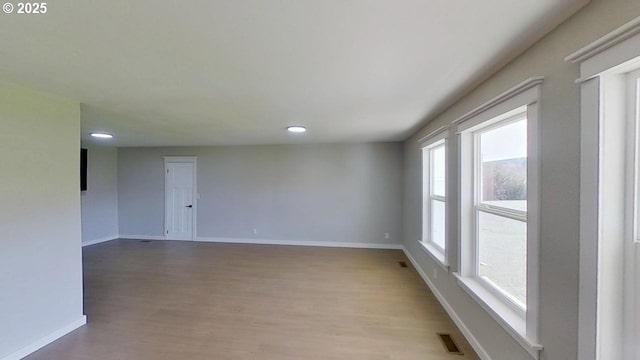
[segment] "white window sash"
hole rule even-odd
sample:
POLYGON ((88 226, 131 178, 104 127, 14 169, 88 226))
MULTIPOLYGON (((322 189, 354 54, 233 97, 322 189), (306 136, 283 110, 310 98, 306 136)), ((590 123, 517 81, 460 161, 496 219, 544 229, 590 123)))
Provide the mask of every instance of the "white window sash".
POLYGON ((432 225, 433 218, 433 214, 431 213, 432 205, 433 201, 441 202, 444 206, 445 210, 445 223, 444 225, 446 230, 446 213, 447 205, 445 200, 441 200, 441 197, 436 198, 432 196, 429 201, 429 209, 430 211, 428 217, 429 228, 428 226, 429 231, 426 242, 434 247, 438 250, 444 255, 446 250, 446 243, 447 239, 445 230, 445 248, 442 247, 437 243, 433 240, 433 223, 432 225))
POLYGON ((428 171, 425 181, 427 181, 426 187, 429 195, 426 198, 426 204, 424 204, 425 214, 423 214, 423 221, 425 222, 423 238, 423 242, 427 243, 431 245, 441 252, 441 255, 446 257, 447 238, 446 231, 447 216, 446 213, 447 206, 446 195, 446 183, 445 186, 445 196, 437 195, 434 194, 434 183, 435 183, 433 175, 435 173, 434 168, 434 151, 442 146, 445 150, 445 175, 446 173, 446 137, 434 141, 428 146, 424 148, 428 153, 429 164, 428 171), (438 201, 443 203, 445 207, 445 248, 443 248, 433 240, 433 226, 432 201, 438 201))
POLYGON ((473 230, 476 252, 472 260, 472 275, 493 294, 524 318, 526 317, 526 305, 523 306, 516 300, 488 278, 480 276, 480 266, 479 255, 477 251, 480 243, 479 232, 479 214, 482 212, 509 219, 526 223, 527 221, 527 215, 526 211, 521 211, 500 206, 486 204, 482 202, 482 165, 480 136, 484 133, 510 124, 521 120, 526 119, 526 108, 521 107, 513 111, 506 112, 508 115, 499 116, 499 120, 490 120, 476 125, 477 129, 473 130, 474 152, 474 194, 475 204, 474 208, 475 212, 475 225, 473 230))

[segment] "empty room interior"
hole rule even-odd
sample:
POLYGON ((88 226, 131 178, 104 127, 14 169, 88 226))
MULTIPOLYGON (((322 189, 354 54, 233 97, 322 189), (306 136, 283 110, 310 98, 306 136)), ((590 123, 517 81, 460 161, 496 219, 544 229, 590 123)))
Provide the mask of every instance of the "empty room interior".
POLYGON ((640 0, 363 0, 61 1, 30 3, 4 0, 0 23, 0 360, 177 360, 188 359, 343 360, 640 360, 640 0))

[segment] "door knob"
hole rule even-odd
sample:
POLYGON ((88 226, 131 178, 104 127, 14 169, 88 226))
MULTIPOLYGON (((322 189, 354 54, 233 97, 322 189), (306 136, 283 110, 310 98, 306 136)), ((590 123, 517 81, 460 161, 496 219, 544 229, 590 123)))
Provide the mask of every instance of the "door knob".
POLYGON ((188 205, 184 207, 190 208, 194 207, 192 205, 188 205))

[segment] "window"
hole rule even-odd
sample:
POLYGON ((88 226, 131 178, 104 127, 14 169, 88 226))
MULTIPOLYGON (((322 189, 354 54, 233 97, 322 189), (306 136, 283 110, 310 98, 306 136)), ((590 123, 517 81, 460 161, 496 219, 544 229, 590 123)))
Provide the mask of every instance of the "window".
POLYGON ((580 65, 580 77, 577 81, 581 88, 581 135, 580 242, 580 264, 578 356, 581 360, 640 359, 640 289, 640 244, 639 240, 640 178, 639 106, 640 66, 640 18, 636 18, 567 57, 567 61, 580 65))
MULTIPOLYGON (((619 358, 624 359, 640 359, 640 348, 636 339, 640 338, 640 268, 640 242, 638 228, 640 198, 639 189, 639 156, 640 146, 638 139, 640 70, 626 70, 601 74, 599 101, 602 109, 593 119, 600 129, 596 136, 597 160, 597 187, 587 194, 598 198, 596 219, 587 224, 596 224, 591 235, 598 245, 596 252, 596 280, 595 330, 592 335, 596 337, 596 355, 588 354, 590 358, 599 360, 619 358)), ((634 66, 640 69, 640 57, 634 66)), ((583 165, 588 167, 594 164, 584 161, 583 165)))
POLYGON ((474 275, 498 296, 521 311, 526 310, 526 252, 527 170, 527 126, 526 113, 520 113, 514 117, 474 131, 474 145, 477 168, 474 181, 476 185, 475 204, 475 231, 478 250, 475 267, 477 271, 474 275))
POLYGON ((448 132, 448 128, 441 128, 422 140, 423 174, 423 225, 422 244, 429 254, 433 256, 441 266, 443 266, 448 272, 448 265, 446 253, 447 247, 447 216, 446 181, 446 135, 448 132))
POLYGON ((483 105, 455 122, 459 136, 460 156, 459 170, 460 190, 460 271, 455 274, 461 287, 507 330, 535 359, 543 348, 538 342, 538 243, 538 176, 539 172, 538 155, 538 105, 542 78, 532 78, 483 105))
POLYGON ((444 253, 446 245, 445 242, 445 208, 446 204, 445 189, 445 157, 446 153, 444 141, 439 141, 435 146, 423 149, 426 152, 425 157, 428 163, 423 165, 428 166, 427 187, 425 207, 427 216, 426 222, 424 241, 431 244, 444 253))

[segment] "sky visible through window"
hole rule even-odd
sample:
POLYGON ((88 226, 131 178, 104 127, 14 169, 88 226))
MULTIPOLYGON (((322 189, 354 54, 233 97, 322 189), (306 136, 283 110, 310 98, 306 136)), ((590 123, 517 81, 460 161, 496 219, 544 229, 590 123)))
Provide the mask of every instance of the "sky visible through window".
POLYGON ((527 156, 527 121, 525 119, 482 133, 482 145, 481 154, 483 162, 522 158, 527 156))

